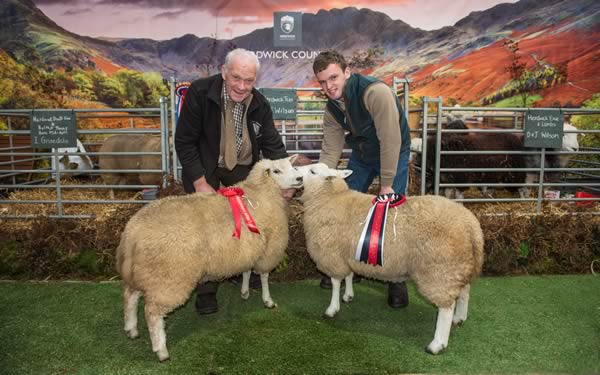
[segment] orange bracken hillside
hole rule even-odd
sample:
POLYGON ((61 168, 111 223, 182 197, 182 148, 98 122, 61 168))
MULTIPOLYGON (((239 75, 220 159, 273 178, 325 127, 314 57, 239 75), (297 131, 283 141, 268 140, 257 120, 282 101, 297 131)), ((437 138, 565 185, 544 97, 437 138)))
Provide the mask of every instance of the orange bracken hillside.
POLYGON ((109 60, 108 60, 103 57, 99 56, 96 56, 92 58, 92 60, 96 65, 97 69, 102 71, 109 75, 111 75, 121 69, 123 69, 123 67, 115 64, 109 60))
MULTIPOLYGON (((567 62, 567 82, 544 90, 540 94, 544 99, 536 103, 537 106, 548 106, 556 103, 578 105, 600 91, 600 35, 596 33, 571 32, 553 33, 545 29, 541 35, 535 35, 540 29, 520 32, 517 38, 523 61, 530 66, 534 64, 535 60, 554 65, 567 62)), ((461 103, 479 104, 481 99, 495 92, 507 84, 510 78, 505 69, 510 63, 510 56, 502 41, 497 41, 491 45, 462 56, 452 61, 444 60, 424 67, 412 75, 414 81, 413 92, 415 96, 439 96, 456 99, 461 103)))

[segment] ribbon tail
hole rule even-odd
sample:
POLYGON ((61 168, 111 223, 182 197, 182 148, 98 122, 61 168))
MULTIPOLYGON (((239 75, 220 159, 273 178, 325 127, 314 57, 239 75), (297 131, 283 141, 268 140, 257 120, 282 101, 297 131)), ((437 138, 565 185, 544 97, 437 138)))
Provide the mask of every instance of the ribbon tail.
POLYGON ((355 258, 358 262, 363 261, 363 256, 362 256, 364 248, 365 242, 367 235, 368 230, 369 232, 369 223, 375 209, 375 205, 372 205, 367 214, 361 235, 359 240, 357 246, 355 254, 355 258))
POLYGON ((241 214, 245 222, 247 227, 250 231, 255 233, 260 234, 255 222, 252 217, 247 207, 240 198, 240 204, 241 214))
POLYGON ((241 221, 240 214, 239 205, 241 202, 241 198, 238 196, 233 196, 235 197, 230 197, 230 203, 232 208, 232 212, 234 217, 235 225, 235 229, 233 235, 233 236, 240 240, 241 230, 241 221))
POLYGON ((379 250, 381 246, 381 238, 383 219, 383 215, 386 210, 386 204, 378 203, 375 206, 375 210, 372 231, 368 247, 368 264, 377 265, 378 263, 378 256, 379 250))

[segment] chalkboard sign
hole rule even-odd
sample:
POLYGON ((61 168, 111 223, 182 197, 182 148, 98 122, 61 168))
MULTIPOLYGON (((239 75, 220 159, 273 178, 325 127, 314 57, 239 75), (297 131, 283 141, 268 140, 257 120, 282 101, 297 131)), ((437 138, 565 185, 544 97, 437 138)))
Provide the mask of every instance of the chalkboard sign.
POLYGON ((524 144, 525 147, 547 148, 556 148, 560 149, 562 145, 564 118, 563 114, 559 109, 537 110, 532 109, 525 113, 524 122, 524 135, 525 133, 524 144))
POLYGON ((271 106, 274 120, 295 120, 296 116, 297 98, 296 90, 292 89, 266 88, 261 88, 260 91, 267 99, 271 106))
POLYGON ((39 148, 77 147, 76 125, 75 114, 73 111, 55 111, 35 110, 30 116, 32 147, 39 148))

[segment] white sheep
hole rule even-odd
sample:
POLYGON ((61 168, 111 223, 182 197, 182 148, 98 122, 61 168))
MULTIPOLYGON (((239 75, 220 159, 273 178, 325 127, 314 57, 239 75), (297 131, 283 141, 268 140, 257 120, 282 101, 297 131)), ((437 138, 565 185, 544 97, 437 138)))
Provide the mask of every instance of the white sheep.
POLYGON ((247 179, 236 186, 244 190, 244 201, 261 234, 252 233, 242 227, 240 239, 233 237, 234 221, 229 199, 218 194, 204 193, 169 197, 152 202, 133 215, 124 229, 117 252, 117 269, 122 278, 124 310, 124 329, 130 338, 138 337, 137 320, 137 307, 140 296, 144 293, 145 303, 145 314, 153 349, 161 362, 168 359, 164 321, 166 315, 187 301, 198 282, 221 280, 243 272, 242 298, 248 299, 248 280, 251 269, 260 274, 262 286, 262 299, 267 308, 277 307, 270 295, 268 284, 268 275, 283 259, 288 243, 288 223, 287 206, 280 189, 299 188, 302 184, 302 176, 292 165, 293 156, 282 160, 262 160, 253 167, 247 179))
POLYGON ((318 164, 305 169, 304 192, 301 198, 304 205, 303 221, 308 252, 319 270, 331 277, 333 286, 331 302, 325 313, 326 317, 334 317, 340 308, 339 298, 341 278, 345 278, 346 287, 343 299, 347 303, 353 299, 352 277, 353 273, 384 281, 399 282, 409 279, 413 279, 420 293, 439 308, 434 340, 427 347, 428 352, 436 354, 447 347, 451 324, 459 324, 467 319, 470 284, 480 273, 483 261, 483 234, 477 219, 466 207, 440 196, 417 196, 407 198, 406 202, 396 208, 389 208, 385 233, 383 266, 375 266, 355 261, 355 252, 367 213, 372 205, 374 196, 350 190, 343 179, 352 172, 329 170, 326 166, 318 164))

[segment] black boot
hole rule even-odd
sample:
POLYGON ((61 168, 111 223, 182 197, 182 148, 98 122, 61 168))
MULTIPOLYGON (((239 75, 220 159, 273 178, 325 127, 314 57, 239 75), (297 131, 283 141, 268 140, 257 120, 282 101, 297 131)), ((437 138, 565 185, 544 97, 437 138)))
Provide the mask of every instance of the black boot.
POLYGON ((216 297, 219 284, 218 282, 206 282, 198 285, 196 289, 196 293, 197 295, 195 305, 197 313, 200 315, 212 314, 218 311, 217 299, 216 297))
MULTIPOLYGON (((321 280, 320 285, 321 288, 326 289, 332 289, 332 287, 331 278, 325 275, 324 275, 321 280)), ((359 283, 362 281, 362 277, 359 275, 354 274, 353 279, 353 283, 359 283)), ((342 279, 343 284, 345 279, 342 279)))
POLYGON ((332 285, 331 278, 325 275, 324 275, 321 280, 320 283, 320 287, 324 289, 332 289, 332 285))
POLYGON ((402 308, 407 306, 409 302, 407 288, 405 282, 397 283, 391 283, 391 281, 388 285, 388 305, 393 308, 402 308))

